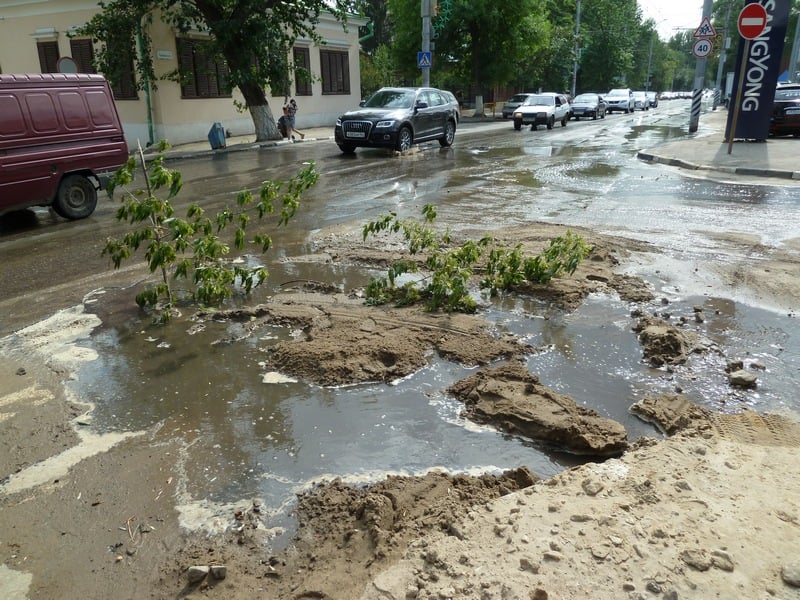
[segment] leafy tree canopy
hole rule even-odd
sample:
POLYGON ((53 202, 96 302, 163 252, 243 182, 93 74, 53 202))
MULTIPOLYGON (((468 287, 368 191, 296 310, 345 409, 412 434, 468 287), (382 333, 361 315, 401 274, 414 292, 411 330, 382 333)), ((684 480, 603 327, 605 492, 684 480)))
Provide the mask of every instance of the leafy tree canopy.
MULTIPOLYGON (((180 32, 203 31, 210 33, 211 53, 224 59, 229 71, 228 85, 239 88, 254 121, 258 140, 280 137, 269 107, 265 89, 287 90, 294 69, 289 60, 289 54, 296 39, 303 36, 321 43, 316 27, 323 11, 332 13, 346 26, 348 12, 354 8, 353 0, 307 0, 288 2, 281 0, 111 0, 100 2, 101 10, 80 30, 80 34, 92 36, 101 46, 96 61, 100 71, 113 81, 127 67, 123 62, 132 58, 127 49, 134 47, 134 40, 138 38, 140 50, 133 59, 138 75, 138 85, 157 85, 152 56, 151 26, 156 18, 180 32)), ((168 77, 178 79, 179 73, 170 73, 168 77)))

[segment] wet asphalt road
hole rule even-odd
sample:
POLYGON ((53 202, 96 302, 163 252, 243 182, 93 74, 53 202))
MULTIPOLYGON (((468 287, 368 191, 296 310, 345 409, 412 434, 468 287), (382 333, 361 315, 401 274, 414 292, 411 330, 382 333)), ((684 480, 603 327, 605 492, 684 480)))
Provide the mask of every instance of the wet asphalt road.
MULTIPOLYGON (((185 187, 173 204, 180 215, 190 202, 198 202, 209 212, 233 203, 236 193, 244 189, 256 190, 265 180, 284 180, 312 160, 321 175, 318 185, 303 198, 301 209, 291 224, 277 235, 276 248, 301 246, 309 231, 342 222, 369 219, 392 210, 414 216, 427 201, 439 205, 440 221, 468 229, 481 229, 545 218, 563 210, 541 200, 544 193, 562 203, 565 193, 579 203, 587 192, 616 187, 621 179, 636 179, 637 193, 646 198, 661 189, 657 174, 668 168, 641 164, 633 158, 642 145, 684 135, 687 105, 662 103, 658 110, 630 115, 614 114, 603 120, 572 122, 563 128, 514 131, 510 121, 475 122, 462 125, 453 148, 441 148, 433 141, 402 157, 383 150, 359 149, 355 156, 342 155, 332 140, 291 145, 168 162, 170 167, 181 171, 185 187), (649 176, 638 178, 637 169, 649 176)), ((96 211, 90 218, 72 222, 63 220, 44 207, 0 217, 0 260, 3 284, 0 293, 0 336, 39 320, 58 309, 79 303, 89 291, 107 286, 124 286, 148 276, 139 261, 131 260, 117 273, 102 252, 107 236, 122 236, 128 228, 115 219, 116 202, 102 193, 96 211)))

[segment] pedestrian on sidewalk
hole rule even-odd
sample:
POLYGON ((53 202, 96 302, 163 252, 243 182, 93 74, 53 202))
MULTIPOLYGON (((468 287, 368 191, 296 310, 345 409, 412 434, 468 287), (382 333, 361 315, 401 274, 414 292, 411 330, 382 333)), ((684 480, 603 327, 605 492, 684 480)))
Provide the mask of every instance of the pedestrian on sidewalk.
POLYGON ((284 111, 286 134, 287 138, 291 141, 294 141, 294 133, 297 133, 304 140, 305 134, 295 128, 296 117, 296 113, 298 109, 296 102, 293 97, 284 107, 284 111))

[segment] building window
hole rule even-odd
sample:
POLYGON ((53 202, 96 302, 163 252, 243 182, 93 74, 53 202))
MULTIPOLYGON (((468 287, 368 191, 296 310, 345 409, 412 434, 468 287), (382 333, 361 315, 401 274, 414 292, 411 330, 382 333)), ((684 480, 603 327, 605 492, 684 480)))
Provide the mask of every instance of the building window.
POLYGON ((201 98, 231 98, 231 91, 228 84, 228 75, 229 71, 225 62, 211 54, 211 45, 210 41, 185 38, 177 38, 178 58, 182 98, 186 99, 201 98))
POLYGON ((114 67, 117 71, 113 75, 107 74, 115 100, 138 100, 138 95, 133 60, 133 53, 134 43, 132 37, 128 36, 119 36, 114 39, 109 41, 109 52, 115 56, 114 67))
POLYGON ((59 57, 58 41, 38 41, 37 45, 40 67, 42 73, 57 73, 58 71, 57 65, 59 57))
POLYGON ((347 52, 327 50, 320 50, 322 85, 322 95, 345 94, 350 94, 349 57, 347 52))
POLYGON ((297 96, 312 96, 312 79, 310 67, 310 50, 306 47, 295 47, 293 50, 293 57, 295 68, 295 87, 297 96))
POLYGON ((92 40, 87 38, 81 39, 70 39, 70 44, 71 54, 78 67, 78 72, 92 74, 96 73, 93 62, 94 54, 92 40))

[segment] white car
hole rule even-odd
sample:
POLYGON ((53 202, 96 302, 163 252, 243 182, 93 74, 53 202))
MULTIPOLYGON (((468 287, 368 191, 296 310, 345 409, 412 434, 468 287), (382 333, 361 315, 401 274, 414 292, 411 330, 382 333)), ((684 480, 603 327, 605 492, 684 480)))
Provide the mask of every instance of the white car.
POLYGON ((519 130, 525 125, 530 125, 532 131, 536 129, 538 125, 546 125, 547 129, 552 129, 556 121, 560 122, 562 127, 566 126, 571 114, 571 107, 568 99, 564 94, 545 92, 530 95, 514 112, 513 117, 514 130, 519 130))
POLYGON ((650 104, 646 92, 642 91, 633 91, 634 105, 634 110, 639 110, 644 111, 649 110, 650 104))
POLYGON ((634 109, 634 104, 633 91, 628 88, 617 88, 610 90, 607 94, 603 96, 607 104, 607 112, 612 113, 610 112, 618 111, 626 113, 631 113, 634 109))

